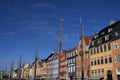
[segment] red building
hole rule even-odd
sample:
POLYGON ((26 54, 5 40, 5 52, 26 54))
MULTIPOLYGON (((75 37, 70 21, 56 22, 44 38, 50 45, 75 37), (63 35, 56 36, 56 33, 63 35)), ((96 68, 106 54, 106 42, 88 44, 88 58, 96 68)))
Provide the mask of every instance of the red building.
POLYGON ((60 56, 60 63, 59 68, 60 68, 59 72, 60 78, 62 80, 66 80, 67 76, 67 67, 66 56, 67 50, 62 50, 62 51, 59 56, 60 56))
POLYGON ((92 38, 93 37, 83 36, 82 37, 82 41, 79 42, 82 42, 82 46, 81 48, 81 43, 79 43, 79 44, 76 57, 76 72, 77 76, 75 76, 79 79, 77 80, 81 79, 82 75, 82 68, 83 70, 84 74, 83 72, 84 76, 84 80, 87 80, 85 79, 89 78, 90 68, 90 59, 89 48, 88 50, 89 46, 89 43, 92 38), (83 57, 83 62, 82 60, 81 51, 82 51, 83 57), (83 49, 84 50, 82 50, 82 49, 83 49))

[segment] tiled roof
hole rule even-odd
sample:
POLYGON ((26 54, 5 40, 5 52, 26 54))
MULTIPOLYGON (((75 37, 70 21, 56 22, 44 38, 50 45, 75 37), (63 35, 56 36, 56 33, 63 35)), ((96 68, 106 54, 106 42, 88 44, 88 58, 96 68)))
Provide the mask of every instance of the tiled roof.
POLYGON ((83 38, 86 44, 87 44, 88 46, 89 42, 93 37, 87 36, 83 36, 83 38))
POLYGON ((120 38, 120 36, 115 36, 114 32, 115 34, 115 31, 119 31, 120 33, 119 29, 120 31, 120 21, 117 21, 117 22, 102 29, 95 35, 94 34, 94 38, 91 40, 90 47, 97 46, 101 44, 106 43, 106 42, 115 40, 119 38, 120 38), (105 40, 105 36, 107 37, 110 39, 106 40, 105 40), (109 36, 107 36, 107 35, 108 35, 109 36))
MULTIPOLYGON (((89 41, 94 37, 88 36, 82 36, 82 39, 85 41, 86 45, 89 45, 89 41)), ((67 51, 70 52, 71 52, 79 48, 79 44, 73 48, 67 51)))

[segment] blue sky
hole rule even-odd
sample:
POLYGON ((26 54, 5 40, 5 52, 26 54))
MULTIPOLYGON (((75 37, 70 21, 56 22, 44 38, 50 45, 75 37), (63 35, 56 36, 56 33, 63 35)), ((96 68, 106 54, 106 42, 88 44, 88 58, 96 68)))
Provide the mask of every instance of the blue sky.
POLYGON ((21 54, 24 62, 32 62, 34 59, 35 54, 36 38, 40 39, 39 40, 39 57, 41 58, 45 58, 50 55, 52 51, 57 49, 57 44, 59 27, 60 23, 59 22, 60 18, 64 18, 63 27, 63 44, 62 49, 69 49, 77 45, 79 41, 80 18, 82 18, 82 22, 84 31, 84 35, 90 36, 97 32, 101 29, 108 25, 109 25, 110 20, 114 20, 116 21, 120 20, 120 0, 0 0, 0 69, 2 69, 5 67, 9 67, 12 61, 17 65, 18 65, 19 59, 20 54, 21 54))

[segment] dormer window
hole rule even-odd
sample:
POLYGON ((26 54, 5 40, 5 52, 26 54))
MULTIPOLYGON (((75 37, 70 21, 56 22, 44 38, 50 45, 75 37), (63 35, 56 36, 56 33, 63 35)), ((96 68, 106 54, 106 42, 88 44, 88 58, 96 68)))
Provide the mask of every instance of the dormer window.
POLYGON ((101 37, 99 40, 98 38, 98 44, 102 43, 101 37))
POLYGON ((105 33, 106 32, 102 32, 101 35, 104 35, 105 33))
POLYGON ((108 31, 108 33, 112 31, 112 28, 109 28, 108 31))
POLYGON ((109 35, 106 35, 105 37, 105 41, 108 41, 109 39, 109 35))
POLYGON ((94 41, 91 42, 93 47, 94 44, 94 41))
POLYGON ((119 35, 118 32, 115 32, 115 36, 118 36, 119 35))
POLYGON ((99 35, 95 35, 94 38, 97 38, 98 36, 99 35))

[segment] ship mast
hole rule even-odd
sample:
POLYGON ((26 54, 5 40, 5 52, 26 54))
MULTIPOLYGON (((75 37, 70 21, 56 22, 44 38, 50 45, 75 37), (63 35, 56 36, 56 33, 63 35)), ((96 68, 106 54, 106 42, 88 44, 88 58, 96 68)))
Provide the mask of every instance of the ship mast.
MULTIPOLYGON (((58 55, 59 59, 58 70, 60 73, 60 55, 62 48, 62 24, 64 20, 63 20, 61 17, 60 22, 59 34, 58 45, 58 52, 59 54, 58 55)), ((58 73, 58 80, 60 80, 60 75, 58 73)))
POLYGON ((20 55, 20 59, 19 66, 19 72, 18 70, 19 73, 18 78, 21 79, 21 72, 22 70, 21 69, 22 65, 21 67, 22 63, 22 55, 20 55))
POLYGON ((34 79, 36 79, 36 73, 37 65, 38 53, 38 38, 36 41, 36 51, 35 58, 35 62, 34 75, 34 79))
POLYGON ((82 65, 81 64, 82 68, 81 66, 82 70, 82 75, 81 80, 84 80, 84 74, 83 65, 84 61, 83 58, 84 54, 83 49, 83 39, 82 41, 83 36, 82 23, 80 18, 80 43, 79 44, 80 48, 80 52, 82 65))

